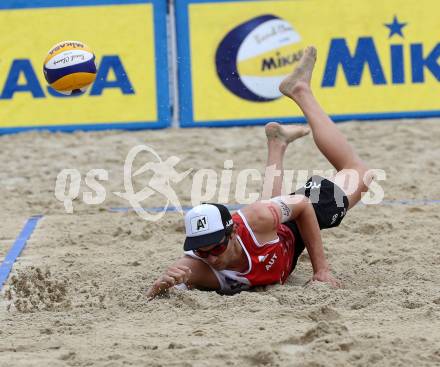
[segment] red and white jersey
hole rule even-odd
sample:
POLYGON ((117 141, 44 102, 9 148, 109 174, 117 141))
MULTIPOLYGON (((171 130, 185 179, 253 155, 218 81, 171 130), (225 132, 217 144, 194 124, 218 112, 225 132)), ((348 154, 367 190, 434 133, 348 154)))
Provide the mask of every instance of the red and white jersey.
MULTIPOLYGON (((277 238, 271 241, 260 244, 257 240, 244 215, 239 211, 232 216, 233 221, 236 226, 237 239, 244 251, 248 259, 249 267, 247 271, 243 273, 230 270, 225 270, 219 271, 211 268, 218 279, 220 284, 220 293, 231 294, 246 290, 254 286, 274 284, 277 283, 283 284, 286 280, 291 272, 294 252, 294 247, 295 237, 289 228, 282 224, 277 227, 277 238)), ((195 255, 193 251, 186 251, 186 255, 196 258, 206 262, 205 260, 195 255)))

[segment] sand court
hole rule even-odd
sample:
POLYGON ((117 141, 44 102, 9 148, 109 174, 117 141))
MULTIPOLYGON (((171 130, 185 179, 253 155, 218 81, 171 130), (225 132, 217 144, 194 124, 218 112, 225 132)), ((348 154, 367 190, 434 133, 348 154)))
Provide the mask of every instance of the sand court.
MULTIPOLYGON (((322 232, 324 246, 335 275, 343 282, 343 288, 335 290, 324 284, 306 284, 312 273, 307 254, 301 257, 297 268, 286 284, 271 286, 232 296, 221 296, 213 292, 177 291, 148 303, 145 298, 146 289, 168 264, 181 254, 184 236, 183 217, 172 211, 155 223, 141 220, 134 211, 111 212, 109 208, 125 208, 128 203, 111 192, 123 190, 123 160, 134 145, 145 144, 153 147, 164 160, 172 155, 182 158, 176 168, 180 173, 190 168, 212 168, 220 173, 227 159, 234 160, 234 170, 253 168, 263 171, 266 153, 263 127, 222 129, 79 133, 69 134, 29 133, 0 137, 3 149, 1 167, 2 214, 0 222, 0 257, 10 247, 30 215, 43 214, 2 291, 0 306, 0 364, 5 366, 76 365, 215 366, 394 365, 399 364, 433 366, 440 364, 440 248, 439 244, 440 188, 436 181, 440 167, 439 120, 410 120, 382 122, 352 122, 338 125, 370 167, 384 169, 388 178, 380 182, 385 194, 382 205, 355 207, 339 227, 322 232), (80 197, 73 201, 74 214, 65 214, 63 204, 53 196, 56 178, 62 168, 77 168, 83 177, 92 167, 109 170, 109 180, 103 184, 107 192, 106 201, 101 205, 87 206, 80 197)), ((306 169, 330 169, 308 136, 292 144, 286 155, 285 168, 306 169)), ((190 206, 191 175, 173 188, 184 206, 190 206)), ((165 205, 160 195, 153 195, 144 204, 146 208, 165 205)), ((139 178, 139 187, 148 182, 148 178, 139 178)), ((259 188, 259 182, 252 182, 248 189, 259 188)), ((232 177, 233 188, 236 178, 235 172, 232 177)), ((88 189, 82 184, 81 193, 88 189)))

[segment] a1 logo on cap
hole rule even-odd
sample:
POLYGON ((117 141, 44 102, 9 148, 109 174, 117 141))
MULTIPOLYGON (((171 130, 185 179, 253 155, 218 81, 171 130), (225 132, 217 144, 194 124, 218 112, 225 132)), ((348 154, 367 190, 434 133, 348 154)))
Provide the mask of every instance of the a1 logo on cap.
POLYGON ((192 218, 191 219, 191 231, 193 234, 196 233, 208 230, 209 229, 209 225, 207 216, 203 215, 204 216, 199 216, 192 218))

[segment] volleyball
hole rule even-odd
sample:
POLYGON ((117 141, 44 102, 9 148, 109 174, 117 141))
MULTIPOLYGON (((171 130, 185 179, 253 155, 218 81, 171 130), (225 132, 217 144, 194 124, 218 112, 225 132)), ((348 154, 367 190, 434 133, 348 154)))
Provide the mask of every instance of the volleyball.
POLYGON ((303 47, 301 36, 289 22, 276 16, 267 14, 249 20, 232 29, 222 40, 218 47, 216 54, 216 61, 217 73, 221 82, 230 92, 243 99, 255 102, 263 102, 272 101, 282 96, 277 87, 283 79, 290 73, 301 56, 303 47))
POLYGON ((78 41, 63 41, 53 46, 50 50, 44 62, 44 73, 46 80, 51 87, 58 92, 65 95, 78 95, 83 94, 94 81, 96 77, 96 71, 95 56, 91 49, 83 43, 78 41))

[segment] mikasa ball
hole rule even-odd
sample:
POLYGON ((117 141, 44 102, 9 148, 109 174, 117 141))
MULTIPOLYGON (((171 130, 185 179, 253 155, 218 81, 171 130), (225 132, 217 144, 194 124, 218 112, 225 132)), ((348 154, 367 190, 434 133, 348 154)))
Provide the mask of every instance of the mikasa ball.
POLYGON ((96 72, 95 55, 87 45, 79 41, 63 41, 53 46, 50 50, 44 62, 44 74, 47 81, 52 88, 58 92, 65 95, 76 95, 83 94, 94 81, 96 77, 96 72))

